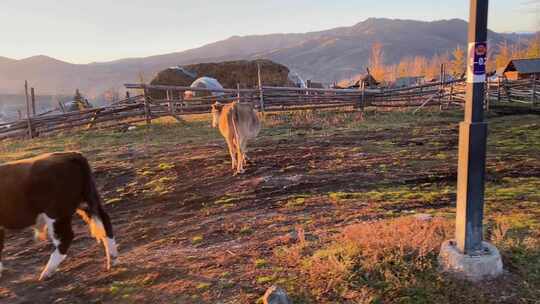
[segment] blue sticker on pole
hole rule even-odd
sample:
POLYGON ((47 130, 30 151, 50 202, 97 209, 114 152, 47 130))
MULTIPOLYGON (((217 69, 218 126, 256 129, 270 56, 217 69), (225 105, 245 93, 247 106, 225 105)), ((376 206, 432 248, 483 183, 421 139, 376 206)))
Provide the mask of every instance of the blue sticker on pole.
POLYGON ((469 57, 467 72, 467 82, 476 83, 485 82, 486 78, 487 51, 487 42, 476 42, 474 43, 469 43, 469 47, 468 52, 469 57))

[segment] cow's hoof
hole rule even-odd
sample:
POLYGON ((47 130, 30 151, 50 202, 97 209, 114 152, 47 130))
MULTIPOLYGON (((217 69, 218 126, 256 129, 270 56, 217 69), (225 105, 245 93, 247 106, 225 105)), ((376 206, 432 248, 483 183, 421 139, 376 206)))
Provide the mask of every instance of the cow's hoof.
POLYGON ((44 281, 50 278, 51 276, 52 278, 53 273, 51 272, 45 272, 41 273, 41 274, 39 278, 39 281, 44 281))

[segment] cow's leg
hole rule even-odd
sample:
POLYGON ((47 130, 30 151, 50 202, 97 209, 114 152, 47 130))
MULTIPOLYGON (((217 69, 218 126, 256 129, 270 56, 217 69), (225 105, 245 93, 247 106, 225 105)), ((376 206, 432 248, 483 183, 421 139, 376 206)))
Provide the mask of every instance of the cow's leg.
POLYGON ((247 140, 243 140, 241 144, 241 150, 243 157, 243 165, 245 166, 247 165, 247 161, 249 161, 249 159, 247 156, 248 147, 247 149, 248 140, 246 139, 247 140))
POLYGON ((2 253, 4 245, 4 242, 5 234, 4 230, 1 226, 0 229, 0 276, 1 278, 3 269, 2 258, 2 253))
POLYGON ((51 276, 57 269, 61 262, 65 259, 67 255, 67 251, 73 239, 74 235, 71 224, 71 217, 72 216, 56 220, 46 217, 47 224, 48 228, 49 236, 55 247, 55 251, 51 255, 49 260, 42 272, 39 279, 43 280, 51 276))
POLYGON ((237 158, 237 173, 240 174, 244 173, 245 171, 243 167, 244 167, 244 161, 245 163, 244 155, 242 150, 242 146, 243 142, 241 141, 240 140, 236 148, 237 158))
POLYGON ((99 207, 99 217, 101 218, 106 234, 106 239, 103 240, 103 244, 104 246, 107 259, 107 268, 109 271, 112 265, 116 265, 118 254, 116 242, 114 237, 112 225, 110 219, 110 218, 100 205, 99 207))
POLYGON ((233 138, 226 138, 226 140, 228 147, 229 152, 231 159, 231 167, 233 171, 236 170, 237 165, 236 158, 236 150, 234 140, 233 138))
POLYGON ((107 270, 110 270, 112 265, 116 265, 116 260, 118 256, 117 247, 113 232, 112 224, 108 215, 103 209, 101 205, 97 205, 97 215, 90 212, 88 208, 83 208, 77 209, 77 214, 79 214, 83 220, 88 224, 91 235, 96 238, 97 242, 103 244, 105 251, 107 270))

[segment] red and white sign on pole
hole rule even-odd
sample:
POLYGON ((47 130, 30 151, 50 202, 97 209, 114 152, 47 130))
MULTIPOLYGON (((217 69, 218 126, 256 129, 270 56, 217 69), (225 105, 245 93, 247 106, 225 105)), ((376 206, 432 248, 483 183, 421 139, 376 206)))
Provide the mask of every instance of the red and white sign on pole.
POLYGON ((485 82, 486 78, 487 51, 487 42, 476 42, 474 43, 469 43, 468 52, 467 82, 474 83, 481 83, 485 82))

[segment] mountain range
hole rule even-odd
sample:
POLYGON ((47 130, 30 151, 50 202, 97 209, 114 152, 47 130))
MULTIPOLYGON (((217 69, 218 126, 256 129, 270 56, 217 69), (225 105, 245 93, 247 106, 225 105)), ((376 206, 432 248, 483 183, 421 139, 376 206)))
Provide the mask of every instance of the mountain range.
MULTIPOLYGON (((430 57, 453 49, 457 46, 466 44, 468 23, 464 20, 456 19, 426 22, 422 21, 376 18, 370 18, 355 25, 314 32, 301 33, 235 36, 197 48, 173 53, 140 58, 131 58, 105 62, 85 64, 73 64, 42 55, 19 60, 0 57, 0 93, 21 93, 25 79, 41 94, 68 94, 74 92, 77 87, 88 96, 93 97, 109 89, 121 89, 124 83, 138 81, 140 73, 148 82, 159 71, 168 67, 187 64, 231 60, 265 58, 284 64, 304 78, 325 82, 331 82, 347 78, 364 71, 369 59, 372 44, 379 41, 383 46, 385 63, 395 63, 405 56, 423 56, 430 57)), ((489 30, 488 37, 492 45, 505 41, 514 42, 523 35, 498 33, 489 30)))

